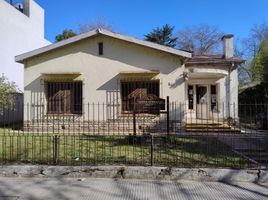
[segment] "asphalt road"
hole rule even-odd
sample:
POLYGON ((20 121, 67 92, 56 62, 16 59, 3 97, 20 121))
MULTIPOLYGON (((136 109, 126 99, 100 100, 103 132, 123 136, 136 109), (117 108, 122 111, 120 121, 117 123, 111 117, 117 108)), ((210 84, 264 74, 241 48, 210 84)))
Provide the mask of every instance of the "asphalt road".
POLYGON ((22 200, 31 200, 40 199, 45 200, 52 199, 59 200, 64 199, 87 200, 87 199, 98 200, 104 199, 111 200, 117 199, 142 200, 166 200, 173 199, 185 200, 183 199, 197 200, 201 199, 212 200, 232 199, 237 200, 268 200, 268 183, 266 186, 249 183, 241 183, 229 184, 213 182, 204 182, 182 181, 175 182, 165 181, 124 180, 104 179, 91 179, 87 178, 81 181, 75 178, 62 179, 42 178, 4 178, 0 177, 0 200, 13 200, 17 199, 22 200))

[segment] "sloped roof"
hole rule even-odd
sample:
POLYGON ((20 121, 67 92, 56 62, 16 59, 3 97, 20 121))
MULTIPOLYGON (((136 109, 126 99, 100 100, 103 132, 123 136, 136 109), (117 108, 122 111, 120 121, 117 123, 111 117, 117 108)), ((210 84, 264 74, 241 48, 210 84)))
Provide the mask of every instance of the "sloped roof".
POLYGON ((23 61, 35 56, 54 50, 82 40, 88 38, 98 35, 102 35, 107 36, 121 40, 150 48, 175 55, 187 58, 191 58, 192 54, 186 51, 181 50, 150 42, 138 39, 128 36, 117 33, 112 32, 104 29, 97 29, 83 34, 72 37, 63 41, 52 44, 32 51, 19 55, 15 57, 15 61, 18 62, 23 63, 23 61))
POLYGON ((193 57, 187 61, 187 65, 195 64, 199 64, 216 63, 226 63, 233 62, 239 64, 240 64, 246 61, 238 57, 225 58, 223 54, 207 54, 205 55, 193 55, 193 57))

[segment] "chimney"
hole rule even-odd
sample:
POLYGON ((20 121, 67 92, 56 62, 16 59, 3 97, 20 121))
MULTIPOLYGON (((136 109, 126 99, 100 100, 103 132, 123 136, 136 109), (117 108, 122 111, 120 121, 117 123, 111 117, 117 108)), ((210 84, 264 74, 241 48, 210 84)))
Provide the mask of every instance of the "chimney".
POLYGON ((227 34, 222 37, 223 44, 223 48, 224 58, 230 58, 234 56, 233 38, 235 36, 232 34, 227 34))

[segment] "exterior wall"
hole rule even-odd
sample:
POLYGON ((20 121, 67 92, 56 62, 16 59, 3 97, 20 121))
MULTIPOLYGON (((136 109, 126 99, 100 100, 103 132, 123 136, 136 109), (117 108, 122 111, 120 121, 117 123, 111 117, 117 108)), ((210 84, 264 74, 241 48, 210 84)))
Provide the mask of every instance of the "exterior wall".
POLYGON ((230 114, 233 118, 237 119, 238 117, 238 88, 239 84, 238 77, 238 70, 237 68, 231 72, 230 77, 230 94, 231 114, 230 114))
POLYGON ((221 89, 220 96, 221 96, 220 101, 222 105, 221 108, 225 107, 225 109, 224 113, 222 113, 225 117, 226 118, 229 116, 234 119, 238 119, 238 84, 239 86, 238 79, 238 72, 237 68, 230 72, 230 74, 220 81, 220 85, 221 89))
POLYGON ((40 47, 50 43, 44 39, 44 10, 37 4, 32 0, 26 0, 29 4, 29 17, 23 13, 19 11, 5 1, 4 0, 0 0, 0 53, 0 72, 5 74, 11 81, 15 81, 21 90, 23 90, 23 65, 15 62, 15 56, 40 47))
MULTIPOLYGON (((29 59, 25 64, 25 79, 24 83, 25 97, 24 99, 25 105, 45 105, 44 87, 43 83, 45 79, 70 78, 83 81, 83 104, 92 103, 103 102, 107 104, 115 102, 120 102, 119 83, 119 72, 142 72, 154 70, 159 70, 160 72, 155 78, 160 79, 160 97, 165 98, 169 95, 171 101, 183 102, 185 98, 184 93, 184 80, 182 76, 184 68, 179 57, 148 48, 125 42, 105 36, 95 36, 97 37, 87 39, 57 50, 29 59), (104 55, 98 56, 98 42, 103 42, 104 50, 104 55), (68 75, 43 75, 45 74, 70 74, 68 75)), ((35 118, 34 114, 33 112, 31 118, 35 118)))

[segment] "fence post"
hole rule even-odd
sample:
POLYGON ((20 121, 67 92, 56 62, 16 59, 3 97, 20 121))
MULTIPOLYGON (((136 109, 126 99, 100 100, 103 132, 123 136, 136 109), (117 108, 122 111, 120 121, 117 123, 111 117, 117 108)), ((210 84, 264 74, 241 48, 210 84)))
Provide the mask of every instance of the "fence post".
POLYGON ((133 134, 136 135, 136 110, 135 99, 134 97, 133 111, 133 134))
POLYGON ((58 165, 59 163, 59 137, 61 136, 54 135, 53 138, 53 163, 54 165, 58 165))
POLYGON ((154 151, 154 146, 153 148, 154 144, 154 137, 152 133, 151 135, 151 166, 155 165, 154 164, 154 155, 153 157, 154 151))
POLYGON ((167 134, 171 133, 170 132, 170 115, 169 117, 170 113, 169 102, 169 97, 168 95, 166 99, 167 103, 166 101, 167 105, 167 114, 166 112, 167 118, 167 134))
POLYGON ((268 131, 268 104, 266 104, 266 121, 267 119, 266 124, 266 128, 268 131))

